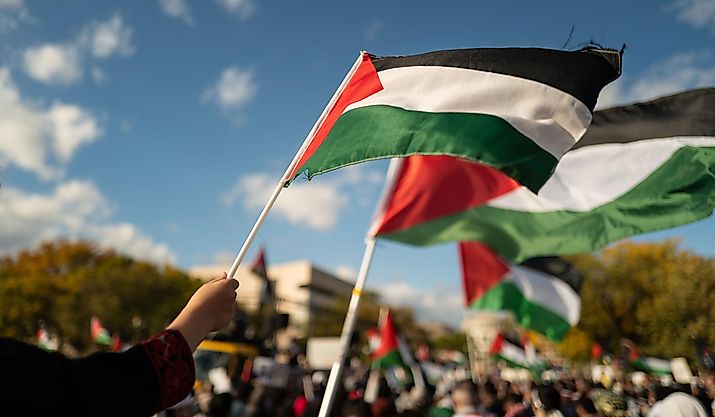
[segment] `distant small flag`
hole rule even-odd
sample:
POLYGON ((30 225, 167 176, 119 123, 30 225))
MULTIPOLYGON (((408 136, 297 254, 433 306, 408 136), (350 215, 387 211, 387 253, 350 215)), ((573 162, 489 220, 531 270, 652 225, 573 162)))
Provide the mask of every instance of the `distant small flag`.
POLYGON ((274 306, 275 302, 275 295, 274 284, 269 279, 267 273, 267 269, 265 249, 261 248, 256 258, 251 265, 252 272, 259 276, 263 284, 260 301, 262 307, 270 308, 274 306))
POLYGON ((592 342, 591 352, 591 356, 593 360, 599 360, 602 358, 603 354, 603 350, 600 344, 596 342, 592 342))
POLYGON ((517 344, 507 339, 503 334, 499 333, 495 338, 490 349, 490 354, 498 359, 506 362, 509 367, 518 368, 529 369, 530 367, 529 361, 523 348, 517 344))
POLYGON ((402 367, 408 367, 399 347, 399 343, 397 332, 394 325, 390 311, 388 310, 379 331, 379 343, 373 352, 373 366, 383 369, 397 366, 402 367))
POLYGON ((111 342, 111 346, 110 348, 112 352, 122 352, 124 347, 124 343, 122 342, 121 338, 118 334, 114 333, 116 334, 112 335, 111 342))
POLYGON ((622 339, 622 344, 627 353, 627 357, 629 362, 634 369, 648 373, 660 375, 668 375, 672 374, 671 361, 669 360, 652 357, 642 357, 637 347, 634 342, 628 339, 622 339))
POLYGON ((37 345, 41 348, 46 350, 53 351, 57 350, 57 344, 55 340, 49 336, 49 334, 45 328, 42 325, 38 330, 36 335, 37 341, 37 345))
POLYGON ((108 330, 103 327, 100 321, 96 316, 92 316, 90 320, 90 333, 92 340, 95 344, 107 346, 111 345, 112 341, 108 330))

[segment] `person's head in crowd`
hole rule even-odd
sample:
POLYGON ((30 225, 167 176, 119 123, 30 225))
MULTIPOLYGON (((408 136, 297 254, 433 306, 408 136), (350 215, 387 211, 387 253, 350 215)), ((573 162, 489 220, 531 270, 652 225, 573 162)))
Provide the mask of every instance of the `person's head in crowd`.
POLYGON ((597 390, 593 396, 593 402, 598 412, 604 417, 627 417, 630 415, 628 405, 625 399, 620 395, 608 390, 597 390))
POLYGON ((560 411, 561 401, 561 396, 558 390, 552 385, 541 385, 531 391, 531 399, 532 409, 536 417, 561 417, 563 416, 560 411))
POLYGON ((222 394, 217 394, 210 400, 209 407, 207 415, 211 417, 227 417, 230 415, 232 402, 232 398, 230 393, 220 393, 222 394))
POLYGON ((661 401, 671 394, 681 391, 677 387, 673 386, 668 386, 656 385, 652 391, 652 399, 655 402, 661 401))
POLYGON ((370 405, 366 403, 361 399, 357 399, 355 400, 349 400, 344 403, 342 407, 341 413, 341 417, 372 417, 372 411, 370 405))
POLYGON ((370 406, 371 412, 373 417, 395 417, 398 415, 396 407, 393 400, 389 397, 378 397, 370 406))
POLYGON ((523 410, 525 407, 522 396, 512 392, 508 392, 503 401, 503 407, 505 412, 514 414, 518 410, 523 410))
POLYGON ((679 392, 672 393, 662 400, 655 404, 648 415, 650 417, 707 417, 707 413, 706 410, 696 398, 686 393, 679 392))
POLYGON ((592 388, 592 385, 589 380, 582 378, 578 378, 577 380, 576 378, 574 385, 576 392, 577 392, 583 395, 587 394, 592 388))
POLYGON ((476 408, 479 404, 477 387, 471 380, 466 380, 458 383, 452 388, 451 398, 455 414, 463 414, 475 412, 476 408))
POLYGON ((597 410, 592 400, 584 396, 576 400, 575 410, 578 417, 592 417, 597 416, 597 410))
POLYGON ((545 410, 549 411, 554 410, 558 410, 561 405, 561 396, 558 390, 552 385, 542 385, 537 388, 538 395, 540 400, 543 405, 545 410))

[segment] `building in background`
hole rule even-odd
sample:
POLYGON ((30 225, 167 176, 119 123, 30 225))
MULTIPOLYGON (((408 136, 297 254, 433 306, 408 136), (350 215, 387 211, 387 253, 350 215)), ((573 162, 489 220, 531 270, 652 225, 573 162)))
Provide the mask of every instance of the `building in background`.
MULTIPOLYGON (((309 328, 317 315, 329 312, 334 312, 336 304, 339 299, 346 299, 350 296, 354 283, 342 279, 331 273, 317 267, 308 261, 296 261, 268 266, 268 278, 273 281, 276 294, 276 309, 278 313, 284 313, 289 315, 289 324, 291 336, 296 337, 305 337, 309 328)), ((242 309, 252 313, 260 310, 261 298, 264 285, 260 277, 252 272, 249 266, 240 266, 236 276, 241 285, 237 291, 237 302, 242 309)), ((189 274, 203 280, 210 280, 222 274, 226 269, 226 265, 219 266, 198 266, 190 269, 189 274)))

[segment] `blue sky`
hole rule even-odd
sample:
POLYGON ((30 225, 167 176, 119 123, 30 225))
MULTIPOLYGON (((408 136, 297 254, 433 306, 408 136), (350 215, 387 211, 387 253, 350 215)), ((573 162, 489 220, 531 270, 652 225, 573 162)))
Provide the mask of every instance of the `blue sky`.
MULTIPOLYGON (((601 95, 600 105, 625 103, 697 86, 715 85, 715 0, 599 2, 597 7, 566 1, 437 2, 405 1, 352 3, 328 1, 270 3, 257 0, 220 0, 64 1, 0 0, 0 254, 8 254, 58 236, 84 237, 138 257, 175 263, 182 267, 231 262, 271 190, 361 49, 381 55, 418 53, 436 49, 497 46, 575 47, 592 40, 615 49, 626 43, 623 77, 601 95)), ((358 268, 363 248, 362 241, 379 194, 387 164, 379 161, 324 175, 308 183, 298 182, 285 191, 256 240, 267 248, 269 263, 308 259, 325 268, 350 276, 358 268)), ((461 293, 455 245, 419 249, 382 242, 377 248, 368 284, 393 301, 400 299, 418 308, 420 317, 457 324, 461 317, 461 293)), ((680 236, 683 246, 712 257, 715 221, 709 219, 695 224, 638 238, 652 240, 680 236)))

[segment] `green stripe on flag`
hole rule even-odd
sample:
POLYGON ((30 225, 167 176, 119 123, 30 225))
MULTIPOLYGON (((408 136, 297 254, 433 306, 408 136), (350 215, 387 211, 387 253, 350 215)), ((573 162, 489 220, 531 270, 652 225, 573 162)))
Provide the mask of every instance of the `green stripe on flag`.
POLYGON ((638 234, 677 226, 703 219, 711 215, 715 204, 715 147, 686 147, 679 150, 669 159, 632 189, 611 202, 586 212, 564 211, 540 212, 516 211, 492 207, 485 205, 417 225, 405 230, 382 235, 379 237, 415 245, 427 245, 455 241, 481 241, 506 258, 517 263, 537 256, 586 252, 598 249, 616 240, 638 234))
POLYGON ((388 369, 392 367, 407 367, 403 359, 398 350, 394 350, 389 352, 381 357, 374 360, 373 365, 381 369, 388 369))
POLYGON ((476 300, 471 304, 471 308, 477 310, 505 310, 512 311, 516 317, 516 322, 523 326, 541 333, 553 340, 561 340, 569 330, 571 326, 566 319, 554 313, 546 307, 534 303, 527 299, 514 284, 507 282, 501 282, 490 289, 481 297, 476 300))
POLYGON ((555 158, 503 119, 492 115, 468 113, 434 113, 408 110, 386 105, 377 105, 352 109, 341 115, 323 143, 302 168, 309 177, 359 162, 392 157, 403 157, 416 154, 429 155, 449 155, 477 161, 492 166, 513 177, 529 188, 538 189, 550 175, 556 163, 555 158))

